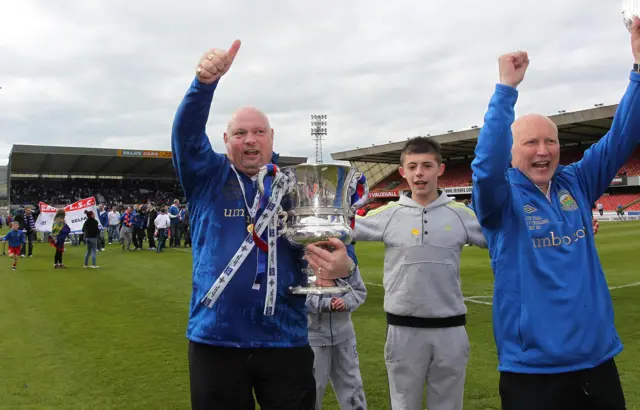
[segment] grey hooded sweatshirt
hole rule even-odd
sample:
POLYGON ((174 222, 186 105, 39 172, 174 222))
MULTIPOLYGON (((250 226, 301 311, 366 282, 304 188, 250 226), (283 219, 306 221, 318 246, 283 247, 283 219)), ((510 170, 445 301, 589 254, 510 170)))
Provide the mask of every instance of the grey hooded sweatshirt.
POLYGON ((308 319, 308 335, 310 346, 315 347, 336 345, 342 343, 355 337, 355 333, 351 317, 351 313, 364 303, 367 295, 367 291, 358 267, 350 277, 335 280, 339 286, 347 284, 352 290, 344 295, 327 295, 323 296, 315 295, 308 295, 306 303, 308 319), (345 302, 346 308, 344 311, 340 312, 331 311, 330 305, 332 296, 342 297, 345 302))
POLYGON ((422 318, 449 318, 466 314, 467 310, 462 296, 460 273, 460 255, 464 245, 469 243, 486 249, 487 244, 473 210, 442 193, 435 201, 424 207, 408 197, 403 196, 397 201, 371 211, 365 216, 356 218, 354 234, 356 241, 382 241, 385 246, 384 273, 383 285, 385 290, 384 303, 385 312, 395 315, 422 318))

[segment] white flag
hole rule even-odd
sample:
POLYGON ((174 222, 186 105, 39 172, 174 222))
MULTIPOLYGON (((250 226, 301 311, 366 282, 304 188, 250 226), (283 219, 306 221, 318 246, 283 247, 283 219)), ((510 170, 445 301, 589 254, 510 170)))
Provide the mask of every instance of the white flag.
MULTIPOLYGON (((87 218, 85 211, 93 211, 96 220, 98 221, 99 229, 104 229, 101 224, 98 217, 95 198, 91 197, 81 200, 69 205, 65 206, 65 221, 69 226, 72 233, 82 233, 82 227, 87 218)), ((36 230, 42 232, 51 232, 52 227, 55 215, 58 209, 43 202, 39 202, 40 213, 36 222, 36 230)))

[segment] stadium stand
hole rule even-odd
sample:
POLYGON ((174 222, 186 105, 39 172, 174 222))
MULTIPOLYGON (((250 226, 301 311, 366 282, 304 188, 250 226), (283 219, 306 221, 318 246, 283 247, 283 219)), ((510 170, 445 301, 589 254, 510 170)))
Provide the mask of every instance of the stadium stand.
MULTIPOLYGON (((334 160, 348 161, 365 173, 370 185, 370 202, 364 207, 367 211, 397 198, 410 188, 398 172, 400 152, 406 141, 399 141, 380 145, 331 154, 334 160)), ((549 117, 558 125, 561 148, 561 164, 567 164, 579 160, 587 148, 604 136, 610 127, 617 105, 610 105, 575 112, 563 113, 549 117)), ((439 180, 440 188, 460 200, 469 199, 472 189, 470 164, 474 157, 473 153, 480 128, 475 126, 467 130, 437 135, 433 137, 441 143, 446 172, 439 180)), ((620 170, 617 177, 611 182, 610 190, 597 201, 603 204, 606 212, 613 212, 620 205, 624 206, 635 200, 640 198, 640 147, 620 170)), ((629 206, 628 211, 640 211, 640 204, 629 206)))
MULTIPOLYGON (((95 196, 98 202, 103 202, 109 206, 123 206, 151 202, 158 204, 168 204, 176 198, 185 203, 184 194, 176 176, 170 151, 162 151, 46 146, 14 145, 11 151, 7 168, 5 172, 8 189, 8 200, 12 209, 28 206, 36 206, 40 200, 54 206, 63 206, 90 196, 95 196)), ((280 160, 281 166, 294 165, 306 162, 307 157, 291 157, 282 156, 280 160)))
MULTIPOLYGON (((601 202, 604 206, 604 211, 615 211, 619 205, 622 205, 630 203, 640 198, 640 194, 611 194, 607 195, 603 195, 597 202, 601 202)), ((640 211, 640 203, 631 206, 626 210, 630 211, 640 211)))

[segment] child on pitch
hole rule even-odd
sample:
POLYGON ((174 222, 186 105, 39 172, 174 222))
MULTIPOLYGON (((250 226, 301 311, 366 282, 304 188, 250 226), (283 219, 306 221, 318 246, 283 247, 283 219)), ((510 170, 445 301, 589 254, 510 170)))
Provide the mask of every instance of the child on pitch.
POLYGON ((1 240, 8 242, 9 246, 9 251, 8 255, 13 258, 12 270, 17 270, 17 262, 21 252, 21 246, 26 243, 25 239, 24 232, 20 231, 18 222, 11 222, 11 229, 1 240))
POLYGON ((65 219, 66 213, 64 209, 60 209, 55 213, 51 234, 49 237, 49 242, 56 250, 54 258, 54 269, 67 268, 62 262, 62 256, 65 249, 64 244, 70 232, 70 227, 66 224, 65 219))
POLYGON ((382 241, 385 246, 384 273, 383 284, 385 293, 384 304, 388 325, 386 345, 384 350, 389 382, 392 409, 415 410, 423 409, 422 403, 425 380, 427 391, 427 409, 432 410, 462 410, 465 378, 470 346, 465 327, 467 310, 461 289, 460 274, 460 254, 466 243, 483 248, 487 246, 474 212, 463 204, 455 201, 437 188, 439 178, 445 171, 439 143, 432 138, 418 137, 408 141, 401 152, 399 172, 411 188, 411 196, 401 196, 398 202, 393 202, 371 211, 364 217, 356 216, 354 241, 382 241))
POLYGON ((308 335, 309 343, 314 352, 314 374, 316 382, 316 410, 321 410, 327 384, 330 379, 341 409, 367 409, 365 396, 356 347, 356 337, 351 315, 366 299, 367 291, 357 266, 352 276, 323 284, 317 283, 321 286, 348 285, 350 291, 344 295, 308 295, 306 303, 308 318, 308 335))

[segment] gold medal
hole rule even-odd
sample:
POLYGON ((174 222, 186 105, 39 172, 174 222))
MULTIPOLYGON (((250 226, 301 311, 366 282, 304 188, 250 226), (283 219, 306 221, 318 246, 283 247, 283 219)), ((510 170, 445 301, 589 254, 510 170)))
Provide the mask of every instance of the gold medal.
POLYGON ((249 224, 247 227, 247 231, 250 233, 252 233, 254 228, 254 225, 253 224, 249 224))

